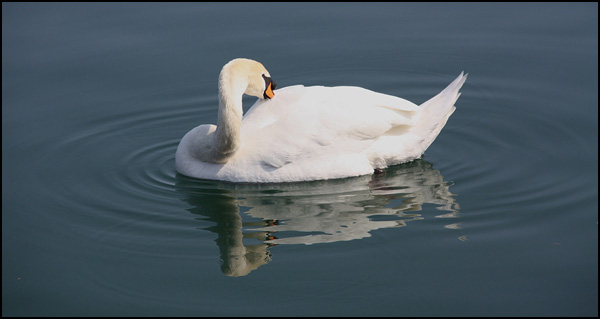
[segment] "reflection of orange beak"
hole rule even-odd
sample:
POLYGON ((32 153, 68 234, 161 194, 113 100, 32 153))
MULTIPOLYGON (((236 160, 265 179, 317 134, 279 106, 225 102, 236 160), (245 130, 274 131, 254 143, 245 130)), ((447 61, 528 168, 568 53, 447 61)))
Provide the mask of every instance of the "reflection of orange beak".
POLYGON ((272 83, 273 82, 269 83, 267 89, 266 89, 264 94, 270 99, 272 99, 275 95, 272 89, 272 83))

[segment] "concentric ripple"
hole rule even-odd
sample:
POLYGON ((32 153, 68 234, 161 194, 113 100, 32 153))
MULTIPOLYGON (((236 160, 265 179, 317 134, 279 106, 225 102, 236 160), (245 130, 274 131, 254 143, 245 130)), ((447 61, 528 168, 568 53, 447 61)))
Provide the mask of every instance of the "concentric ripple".
MULTIPOLYGON (((337 180, 278 184, 237 184, 193 179, 177 174, 174 168, 174 156, 180 138, 190 129, 201 123, 214 123, 216 115, 216 97, 208 93, 197 100, 193 88, 161 92, 124 101, 123 110, 76 125, 68 136, 50 136, 42 143, 52 148, 44 158, 38 158, 34 165, 46 166, 39 178, 48 184, 48 199, 65 208, 65 215, 61 218, 69 229, 77 229, 73 236, 102 243, 109 249, 173 256, 183 255, 178 242, 167 243, 156 233, 174 233, 184 237, 197 236, 197 228, 208 230, 216 235, 225 273, 232 276, 243 275, 270 261, 269 246, 285 244, 317 244, 368 238, 378 229, 405 226, 427 218, 453 218, 438 227, 440 231, 455 232, 454 238, 467 242, 465 224, 458 218, 460 208, 455 193, 477 193, 488 198, 471 207, 470 216, 504 211, 513 204, 555 205, 567 185, 577 194, 583 186, 563 180, 547 180, 536 176, 536 166, 543 165, 547 157, 557 155, 547 153, 548 147, 527 143, 550 130, 555 138, 579 140, 566 126, 540 115, 525 113, 516 118, 509 102, 516 97, 500 97, 494 88, 483 86, 471 75, 457 104, 457 110, 425 155, 425 159, 389 168, 382 174, 337 180), (485 101, 495 98, 506 98, 506 109, 500 110, 489 108, 485 101), (524 176, 531 176, 529 185, 512 185, 512 180, 520 180, 524 176), (232 254, 242 246, 249 254, 242 256, 232 254), (240 259, 246 260, 243 267, 237 264, 240 259), (427 205, 437 208, 433 214, 427 205)), ((423 86, 433 95, 444 86, 427 75, 420 74, 408 78, 397 86, 423 86)), ((377 73, 382 84, 407 71, 387 71, 351 68, 327 71, 343 78, 348 72, 377 73)), ((400 91, 388 86, 391 94, 401 95, 400 91)), ((408 98, 420 103, 419 97, 408 98)))

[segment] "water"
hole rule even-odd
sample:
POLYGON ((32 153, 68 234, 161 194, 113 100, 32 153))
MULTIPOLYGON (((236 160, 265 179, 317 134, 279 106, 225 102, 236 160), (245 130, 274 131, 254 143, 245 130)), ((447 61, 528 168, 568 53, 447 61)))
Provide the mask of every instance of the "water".
MULTIPOLYGON (((101 4, 40 4, 2 3, 2 316, 190 315, 199 316, 339 315, 452 316, 537 315, 598 316, 598 3, 506 4, 101 4), (356 85, 421 103, 440 91, 463 70, 470 74, 451 119, 421 160, 387 169, 384 175, 305 183, 258 185, 200 181, 176 174, 173 159, 179 139, 195 125, 216 122, 216 79, 222 65, 236 56, 261 60, 280 87, 292 85, 356 85)), ((246 109, 255 101, 244 99, 246 109)))

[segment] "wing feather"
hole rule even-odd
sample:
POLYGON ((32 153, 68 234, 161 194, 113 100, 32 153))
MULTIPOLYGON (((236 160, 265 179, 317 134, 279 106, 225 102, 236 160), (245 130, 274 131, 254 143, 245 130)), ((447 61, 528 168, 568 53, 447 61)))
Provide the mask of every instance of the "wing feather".
POLYGON ((356 87, 336 87, 332 88, 293 86, 276 91, 276 97, 272 100, 257 102, 245 115, 242 127, 242 134, 245 157, 250 152, 261 159, 262 163, 272 168, 279 168, 298 161, 312 161, 319 158, 325 161, 347 154, 359 154, 365 151, 380 137, 386 134, 406 134, 415 122, 418 106, 406 100, 356 87), (329 97, 335 95, 335 100, 329 97))

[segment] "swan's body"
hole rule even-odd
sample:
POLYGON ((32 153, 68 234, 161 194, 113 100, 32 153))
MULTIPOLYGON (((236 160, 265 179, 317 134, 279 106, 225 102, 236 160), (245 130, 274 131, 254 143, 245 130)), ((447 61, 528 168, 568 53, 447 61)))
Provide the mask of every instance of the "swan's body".
POLYGON ((467 77, 462 73, 443 91, 420 106, 403 99, 357 87, 291 86, 274 91, 276 96, 271 99, 261 99, 242 117, 242 96, 243 92, 259 97, 271 98, 266 94, 271 88, 269 74, 260 63, 245 59, 236 59, 225 65, 221 72, 219 84, 220 100, 218 125, 201 125, 193 129, 182 138, 176 153, 176 169, 181 174, 197 178, 238 182, 290 182, 339 178, 369 174, 376 169, 406 162, 419 158, 437 136, 449 117, 455 109, 454 104, 460 94, 459 90, 467 77))

